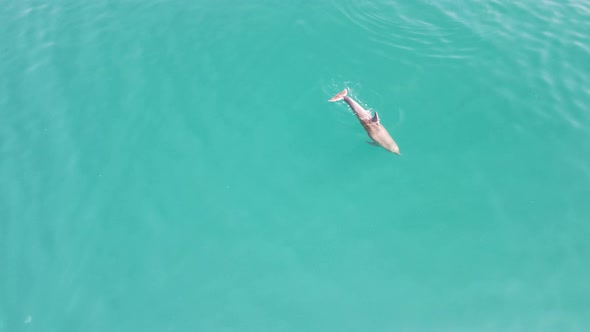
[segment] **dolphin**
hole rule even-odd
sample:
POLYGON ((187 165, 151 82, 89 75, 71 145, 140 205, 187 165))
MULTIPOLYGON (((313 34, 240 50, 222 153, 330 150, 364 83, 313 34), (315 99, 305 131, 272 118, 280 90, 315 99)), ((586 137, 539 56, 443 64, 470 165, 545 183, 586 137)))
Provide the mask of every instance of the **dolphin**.
POLYGON ((348 104, 355 114, 373 142, 369 142, 374 145, 383 147, 385 149, 398 155, 401 155, 398 145, 396 143, 384 127, 381 125, 378 113, 376 112, 372 117, 370 111, 366 110, 362 107, 354 100, 347 96, 347 89, 345 89, 328 100, 332 102, 343 100, 348 104))

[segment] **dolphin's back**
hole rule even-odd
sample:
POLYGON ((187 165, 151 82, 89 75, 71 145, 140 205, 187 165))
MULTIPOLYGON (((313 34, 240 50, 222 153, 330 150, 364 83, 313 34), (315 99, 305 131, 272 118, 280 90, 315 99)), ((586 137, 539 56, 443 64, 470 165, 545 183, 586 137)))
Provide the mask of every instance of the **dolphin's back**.
POLYGON ((360 120, 370 119, 372 117, 371 116, 370 112, 366 110, 361 106, 354 100, 348 96, 344 96, 343 98, 346 103, 348 104, 355 114, 360 120))

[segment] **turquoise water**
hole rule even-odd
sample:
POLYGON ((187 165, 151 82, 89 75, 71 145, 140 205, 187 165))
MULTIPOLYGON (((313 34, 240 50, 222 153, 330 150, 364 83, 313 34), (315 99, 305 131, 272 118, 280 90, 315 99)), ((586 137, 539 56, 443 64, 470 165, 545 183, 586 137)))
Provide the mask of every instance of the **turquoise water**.
POLYGON ((0 325, 0 331, 588 331, 590 327, 590 5, 589 1, 430 1, 372 0, 268 1, 110 1, 35 0, 5 2, 0 8, 0 325), (345 87, 364 106, 376 111, 402 151, 401 157, 367 144, 368 137, 345 104, 326 101, 345 87))

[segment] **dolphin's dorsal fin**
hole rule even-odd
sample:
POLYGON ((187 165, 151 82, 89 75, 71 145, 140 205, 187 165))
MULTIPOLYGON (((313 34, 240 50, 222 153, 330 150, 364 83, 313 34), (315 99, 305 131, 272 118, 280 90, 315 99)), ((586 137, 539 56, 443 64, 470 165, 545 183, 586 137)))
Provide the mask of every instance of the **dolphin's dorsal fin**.
POLYGON ((377 112, 376 111, 371 120, 371 121, 375 123, 379 123, 380 121, 379 116, 377 112))

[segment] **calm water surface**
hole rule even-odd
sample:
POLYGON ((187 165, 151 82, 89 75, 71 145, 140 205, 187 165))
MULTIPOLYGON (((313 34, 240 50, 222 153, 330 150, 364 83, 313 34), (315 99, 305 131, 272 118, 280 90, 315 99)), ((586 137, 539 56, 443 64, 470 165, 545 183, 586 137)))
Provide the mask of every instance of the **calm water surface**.
POLYGON ((0 11, 0 331, 7 331, 450 331, 588 331, 590 327, 590 8, 590 1, 470 1, 332 0, 310 1, 114 1, 33 0, 3 2, 0 11), (345 86, 363 106, 375 110, 402 150, 400 157, 366 144, 368 137, 345 104, 326 101, 345 86))

